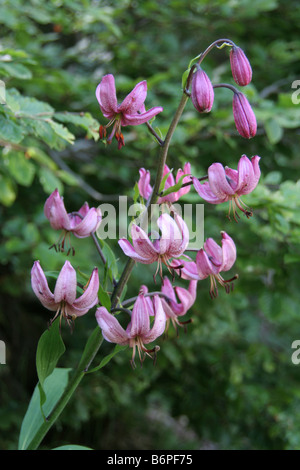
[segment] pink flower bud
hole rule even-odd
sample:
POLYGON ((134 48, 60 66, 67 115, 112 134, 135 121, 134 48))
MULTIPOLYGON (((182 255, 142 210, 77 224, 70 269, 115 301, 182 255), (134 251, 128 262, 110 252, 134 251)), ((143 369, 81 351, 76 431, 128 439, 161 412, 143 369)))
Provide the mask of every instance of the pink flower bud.
POLYGON ((236 92, 238 93, 234 93, 233 100, 233 114, 236 127, 238 131, 241 136, 248 139, 254 137, 256 133, 257 129, 257 124, 255 115, 245 95, 240 92, 236 92))
POLYGON ((251 81, 252 77, 252 69, 250 64, 243 50, 239 47, 233 46, 230 53, 230 61, 232 73, 235 82, 240 86, 244 86, 248 85, 251 81))
POLYGON ((206 112, 210 112, 213 104, 214 98, 214 92, 212 84, 209 78, 205 72, 200 68, 193 74, 192 85, 191 98, 194 106, 197 111, 201 113, 206 112))

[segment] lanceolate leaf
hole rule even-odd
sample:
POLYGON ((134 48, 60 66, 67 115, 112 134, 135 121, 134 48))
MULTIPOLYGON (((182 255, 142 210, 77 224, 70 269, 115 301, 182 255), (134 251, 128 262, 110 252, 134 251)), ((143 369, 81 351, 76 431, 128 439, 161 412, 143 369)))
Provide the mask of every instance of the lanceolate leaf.
POLYGON ((176 192, 180 190, 182 186, 183 180, 187 175, 185 174, 181 176, 178 182, 174 185, 170 187, 165 191, 162 193, 161 197, 167 196, 168 195, 174 192, 176 192))
POLYGON ((41 406, 46 402, 46 396, 44 386, 45 379, 52 373, 56 366, 58 361, 61 356, 65 351, 65 346, 61 337, 60 331, 59 318, 53 322, 50 328, 44 332, 39 341, 37 349, 36 358, 36 365, 39 382, 40 398, 40 402, 41 406))
MULTIPOLYGON (((19 450, 26 450, 30 443, 44 423, 44 418, 41 412, 40 405, 40 393, 39 393, 38 384, 35 389, 22 423, 18 447, 19 450)), ((50 414, 61 397, 68 383, 69 375, 71 369, 61 368, 56 368, 49 377, 45 380, 44 385, 45 393, 47 397, 43 409, 45 415, 47 416, 50 414)))

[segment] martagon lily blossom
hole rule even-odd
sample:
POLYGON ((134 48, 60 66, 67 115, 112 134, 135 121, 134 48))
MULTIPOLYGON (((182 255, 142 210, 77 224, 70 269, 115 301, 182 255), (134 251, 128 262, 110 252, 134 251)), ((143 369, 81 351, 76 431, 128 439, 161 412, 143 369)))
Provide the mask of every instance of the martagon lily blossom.
MULTIPOLYGON (((163 178, 167 177, 165 182, 164 191, 165 191, 179 182, 182 177, 182 184, 189 182, 192 179, 190 178, 191 172, 191 165, 187 161, 182 169, 178 169, 175 179, 168 165, 164 166, 163 178)), ((144 199, 148 200, 152 193, 153 188, 150 184, 150 171, 143 168, 139 169, 140 178, 138 182, 139 193, 144 199)), ((171 203, 177 202, 179 198, 188 193, 190 189, 188 185, 163 197, 159 197, 157 203, 160 204, 168 202, 171 203)))
POLYGON ((46 276, 40 265, 39 261, 35 261, 31 271, 31 283, 33 291, 44 307, 52 311, 56 312, 50 323, 52 323, 58 316, 65 318, 68 324, 76 318, 82 316, 98 303, 98 294, 99 284, 98 269, 94 268, 88 282, 84 288, 82 295, 76 298, 77 285, 76 278, 76 272, 68 260, 66 261, 58 276, 53 294, 49 288, 46 276))
POLYGON ((196 280, 203 280, 209 277, 211 282, 210 289, 210 293, 211 299, 218 296, 217 282, 223 287, 225 288, 226 293, 230 293, 230 288, 234 288, 232 282, 239 277, 236 275, 228 280, 224 280, 220 273, 224 271, 229 271, 235 263, 236 257, 236 247, 234 242, 230 236, 225 232, 221 232, 222 238, 222 246, 219 246, 212 238, 208 238, 204 243, 203 247, 197 252, 196 261, 188 260, 173 260, 171 265, 183 279, 196 280))
POLYGON ((166 318, 159 295, 155 295, 153 299, 153 308, 145 298, 142 290, 141 290, 134 304, 130 322, 125 331, 115 316, 108 312, 105 307, 99 307, 96 312, 96 319, 100 328, 101 328, 103 337, 110 342, 122 345, 128 345, 133 348, 133 352, 131 362, 132 366, 135 367, 134 361, 137 348, 141 364, 146 356, 152 357, 155 361, 157 351, 160 349, 158 345, 151 349, 146 349, 145 345, 154 341, 164 333, 166 322, 166 318), (150 318, 154 313, 154 321, 151 329, 150 318))
POLYGON ((170 320, 177 331, 177 326, 183 327, 193 320, 181 321, 178 318, 185 315, 195 302, 197 294, 197 280, 191 280, 187 289, 180 286, 173 286, 171 282, 167 276, 165 276, 162 281, 161 292, 149 293, 147 285, 142 285, 140 290, 144 295, 151 315, 154 315, 153 303, 151 297, 159 294, 163 308, 166 315, 166 327, 165 332, 168 331, 170 320))
POLYGON ((110 145, 114 136, 118 142, 118 148, 121 149, 125 144, 121 128, 129 125, 136 126, 147 122, 163 110, 161 106, 154 107, 146 111, 144 103, 147 95, 147 83, 145 80, 138 83, 130 93, 126 97, 121 104, 118 104, 117 100, 114 75, 108 74, 103 77, 96 89, 96 97, 99 103, 102 113, 110 122, 104 126, 101 125, 99 131, 101 138, 106 137, 106 132, 107 128, 113 125, 112 130, 106 141, 110 145))
POLYGON ((157 219, 157 224, 161 232, 161 236, 152 241, 142 228, 132 223, 131 230, 132 245, 128 240, 123 238, 119 240, 119 244, 124 253, 136 261, 145 264, 150 264, 157 261, 157 269, 154 278, 159 270, 162 279, 162 263, 169 267, 170 265, 169 260, 172 258, 178 258, 183 254, 189 243, 189 233, 187 225, 179 215, 175 213, 174 220, 169 214, 165 213, 157 219))
POLYGON ((259 181, 260 175, 259 161, 260 157, 256 155, 250 159, 246 155, 242 155, 238 164, 237 170, 227 167, 224 168, 221 163, 213 163, 208 169, 208 181, 202 183, 195 177, 192 178, 194 187, 199 195, 203 199, 211 204, 220 204, 229 201, 229 207, 228 218, 230 219, 231 208, 232 208, 234 221, 237 221, 237 215, 236 208, 240 209, 248 218, 252 216, 252 212, 241 199, 241 196, 251 193, 256 187, 259 181))
MULTIPOLYGON (((44 206, 44 213, 50 222, 51 227, 56 230, 63 230, 63 233, 57 244, 53 245, 57 251, 65 251, 66 237, 73 233, 78 238, 84 238, 89 236, 97 230, 102 220, 102 216, 100 208, 90 208, 87 202, 81 207, 77 213, 67 213, 63 200, 57 189, 47 199, 44 206)), ((67 248, 67 252, 72 251, 74 255, 74 249, 69 242, 67 248)))
POLYGON ((181 326, 185 326, 186 324, 191 322, 191 320, 184 321, 180 321, 178 317, 181 317, 185 315, 195 302, 197 294, 197 280, 191 280, 187 289, 180 286, 173 286, 168 277, 164 276, 161 292, 166 296, 161 298, 162 304, 167 318, 167 322, 166 331, 168 328, 169 322, 171 321, 174 327, 181 326))
POLYGON ((244 154, 240 159, 236 170, 224 166, 220 163, 213 163, 208 170, 208 182, 201 184, 197 178, 193 177, 193 183, 194 187, 200 196, 206 201, 212 204, 219 204, 229 201, 230 203, 228 217, 229 219, 232 207, 234 220, 236 220, 237 213, 236 208, 240 209, 248 218, 252 216, 252 212, 242 201, 240 197, 253 191, 256 187, 259 181, 261 174, 259 164, 260 156, 254 156, 250 159, 244 154))

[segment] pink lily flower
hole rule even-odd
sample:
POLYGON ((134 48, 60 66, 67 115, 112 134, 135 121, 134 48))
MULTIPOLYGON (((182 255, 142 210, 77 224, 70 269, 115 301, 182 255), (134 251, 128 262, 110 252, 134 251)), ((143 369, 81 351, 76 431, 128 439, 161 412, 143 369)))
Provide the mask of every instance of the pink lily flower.
MULTIPOLYGON (((166 164, 164 168, 163 177, 170 173, 167 178, 165 184, 164 191, 178 183, 180 179, 183 175, 188 175, 183 178, 182 183, 186 183, 190 181, 191 168, 190 163, 185 163, 183 170, 179 168, 175 180, 172 173, 166 164)), ((142 197, 146 200, 148 200, 152 193, 153 188, 150 184, 150 171, 143 168, 139 169, 140 178, 138 184, 139 192, 142 197)), ((163 197, 159 197, 158 204, 163 204, 161 203, 168 202, 173 203, 179 200, 180 197, 186 194, 190 191, 190 186, 186 186, 168 195, 163 197)))
POLYGON ((211 281, 210 294, 212 298, 218 296, 218 291, 216 281, 218 281, 221 286, 225 288, 226 293, 229 293, 230 289, 229 283, 234 280, 236 276, 229 280, 224 280, 220 273, 221 272, 230 270, 236 259, 236 247, 231 237, 226 232, 221 232, 222 236, 222 248, 211 238, 208 238, 205 242, 203 248, 198 251, 196 258, 196 263, 198 271, 199 279, 204 279, 209 276, 211 281))
MULTIPOLYGON (((81 207, 77 213, 67 213, 62 197, 59 194, 57 188, 47 199, 44 206, 44 214, 49 219, 51 227, 56 230, 63 230, 62 240, 53 246, 60 251, 64 251, 65 245, 66 235, 72 233, 78 238, 88 237, 97 230, 102 220, 102 216, 100 208, 90 208, 87 202, 81 207)), ((68 253, 71 249, 74 255, 74 249, 70 246, 68 253)))
POLYGON ((76 299, 76 291, 77 287, 76 276, 76 272, 69 261, 66 261, 58 276, 53 294, 50 290, 43 270, 40 265, 39 261, 35 261, 31 273, 31 283, 33 291, 44 307, 56 313, 51 322, 51 323, 59 316, 65 318, 68 323, 85 314, 98 302, 98 293, 99 285, 98 268, 94 269, 88 282, 84 289, 83 294, 76 299))
POLYGON ((145 264, 150 264, 157 261, 158 264, 154 279, 159 269, 162 278, 162 263, 168 267, 169 258, 177 258, 181 256, 187 247, 189 242, 189 233, 187 225, 179 215, 175 213, 175 220, 169 214, 165 213, 157 219, 157 224, 161 232, 161 237, 152 242, 144 230, 135 224, 132 224, 131 231, 132 245, 127 239, 120 239, 118 243, 125 254, 138 262, 145 264))
POLYGON ((122 345, 128 345, 133 348, 133 352, 131 362, 132 366, 135 367, 134 361, 137 348, 141 364, 147 354, 155 360, 157 351, 160 349, 157 345, 152 349, 146 349, 144 345, 152 342, 162 335, 165 329, 166 322, 166 318, 159 295, 155 295, 153 299, 153 310, 149 307, 149 303, 146 300, 141 290, 134 304, 130 322, 125 331, 115 316, 108 312, 105 307, 98 308, 96 312, 96 319, 105 339, 110 342, 122 345), (154 322, 152 328, 150 326, 150 317, 154 312, 154 322), (145 353, 143 359, 141 353, 145 353))
POLYGON ((225 232, 221 232, 222 236, 222 246, 220 247, 212 238, 208 238, 205 242, 203 247, 197 252, 196 261, 182 260, 172 260, 172 267, 179 271, 180 276, 184 279, 195 280, 202 280, 210 276, 211 285, 210 288, 210 294, 212 298, 218 296, 218 291, 216 281, 218 281, 221 286, 225 288, 226 293, 230 292, 230 283, 238 277, 237 275, 228 280, 224 280, 220 273, 231 269, 236 259, 236 247, 231 237, 225 232))
POLYGON ((195 302, 197 293, 197 280, 192 280, 190 281, 188 289, 179 286, 173 287, 171 282, 170 282, 169 278, 165 277, 164 278, 162 286, 161 291, 167 297, 162 297, 161 302, 167 318, 167 325, 166 329, 168 329, 168 325, 171 319, 172 324, 176 329, 176 325, 183 326, 192 321, 190 320, 183 322, 178 320, 178 317, 184 316, 187 312, 192 306, 195 302), (180 301, 178 303, 177 297, 180 301))
POLYGON ((99 132, 101 138, 105 137, 107 128, 114 124, 112 131, 107 140, 107 143, 110 144, 114 136, 117 140, 119 149, 125 145, 123 135, 121 131, 121 126, 126 126, 131 125, 135 126, 147 122, 163 110, 160 106, 154 107, 146 111, 144 104, 147 94, 147 82, 143 81, 139 82, 123 101, 120 105, 117 100, 114 75, 108 74, 103 77, 96 89, 96 97, 99 103, 101 111, 106 118, 110 120, 106 126, 100 126, 99 132))
POLYGON ((233 212, 233 217, 237 222, 236 215, 237 217, 236 208, 240 209, 248 218, 252 215, 252 211, 241 201, 240 197, 253 191, 256 187, 259 181, 261 173, 259 166, 260 156, 255 156, 250 159, 244 154, 240 159, 236 170, 224 166, 220 163, 213 163, 208 170, 208 182, 201 184, 197 178, 193 177, 193 183, 194 187, 200 196, 206 201, 212 204, 218 204, 230 201, 228 217, 230 220, 231 205, 233 212))

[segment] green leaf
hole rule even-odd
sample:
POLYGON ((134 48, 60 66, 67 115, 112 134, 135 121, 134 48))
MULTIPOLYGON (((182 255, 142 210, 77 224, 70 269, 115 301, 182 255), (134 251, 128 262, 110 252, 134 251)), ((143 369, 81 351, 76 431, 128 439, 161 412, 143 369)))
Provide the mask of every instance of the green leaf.
POLYGON ((75 139, 75 136, 71 133, 70 133, 68 129, 64 126, 63 125, 51 120, 48 121, 55 133, 57 135, 69 143, 73 144, 75 139))
MULTIPOLYGON (((44 424, 44 418, 40 409, 40 395, 38 386, 37 384, 22 423, 19 439, 18 448, 20 450, 26 450, 32 440, 41 426, 44 424)), ((68 383, 68 379, 71 369, 63 368, 55 368, 51 375, 47 377, 44 383, 44 389, 46 396, 46 402, 44 403, 43 410, 46 416, 50 414, 61 397, 68 383)))
POLYGON ((133 190, 134 196, 133 194, 133 199, 134 205, 138 201, 140 197, 138 183, 135 183, 135 185, 133 190))
POLYGON ((83 446, 79 445, 75 445, 69 444, 70 445, 65 445, 51 449, 54 450, 91 450, 93 449, 83 446))
POLYGON ((103 289, 101 285, 99 285, 98 295, 101 305, 105 307, 109 312, 111 308, 111 302, 110 297, 107 292, 103 289))
POLYGON ((113 352, 108 355, 104 357, 98 366, 88 371, 88 373, 90 373, 95 372, 99 370, 109 363, 112 358, 118 353, 127 349, 128 346, 126 345, 119 345, 117 344, 114 349, 113 352))
POLYGON ((23 138, 23 129, 19 125, 15 124, 12 120, 0 115, 0 141, 1 139, 8 142, 16 143, 16 144, 20 143, 23 138))
POLYGON ((197 63, 201 57, 202 53, 200 53, 200 54, 196 56, 189 62, 188 69, 189 70, 191 69, 193 65, 197 63))
POLYGON ((35 173, 35 165, 27 159, 24 152, 11 151, 6 154, 6 158, 8 169, 10 173, 16 181, 18 183, 24 186, 30 186, 33 180, 35 173))
POLYGON ((172 172, 172 170, 170 170, 163 178, 160 185, 159 192, 160 193, 164 190, 165 184, 168 177, 172 172))
POLYGON ((78 368, 79 369, 86 367, 87 359, 92 357, 94 351, 98 350, 101 345, 103 341, 103 337, 102 334, 101 329, 97 326, 89 337, 82 355, 78 368))
POLYGON ((64 193, 63 192, 63 186, 61 182, 52 171, 47 168, 40 168, 39 172, 39 176, 40 182, 46 194, 50 194, 57 188, 60 194, 64 193))
POLYGON ((57 120, 64 123, 70 123, 77 126, 81 127, 87 131, 88 137, 91 136, 97 141, 99 138, 99 125, 100 125, 98 121, 92 117, 90 113, 79 113, 75 114, 73 113, 65 112, 63 113, 55 113, 54 117, 57 120))
POLYGON ((57 170, 57 166, 55 162, 41 149, 39 148, 31 147, 27 149, 26 156, 33 159, 34 160, 38 163, 52 170, 57 170))
POLYGON ((106 264, 109 272, 111 281, 112 281, 112 277, 117 278, 118 276, 118 267, 116 258, 112 250, 109 246, 104 240, 100 239, 99 240, 102 250, 107 262, 106 264))
POLYGON ((32 74, 30 70, 22 64, 13 62, 6 62, 0 61, 0 68, 4 73, 7 76, 25 80, 31 79, 32 78, 32 74))
POLYGON ((264 125, 266 132, 268 138, 271 144, 275 144, 279 142, 282 138, 283 134, 283 130, 281 126, 279 124, 276 119, 271 119, 266 121, 264 125))
POLYGON ((60 330, 60 323, 58 318, 57 320, 53 322, 50 328, 44 332, 39 341, 37 349, 36 358, 36 363, 37 373, 39 381, 39 388, 41 395, 41 406, 46 402, 46 396, 44 386, 45 379, 52 373, 56 366, 59 359, 65 351, 65 346, 61 337, 60 330))
POLYGON ((183 182, 183 180, 187 175, 185 174, 183 175, 182 175, 176 184, 170 187, 165 191, 163 193, 161 196, 162 197, 166 196, 174 192, 176 192, 180 190, 182 186, 183 182))
POLYGON ((13 181, 9 178, 1 174, 0 175, 0 202, 6 206, 10 206, 15 200, 17 195, 16 188, 16 187, 13 181))

